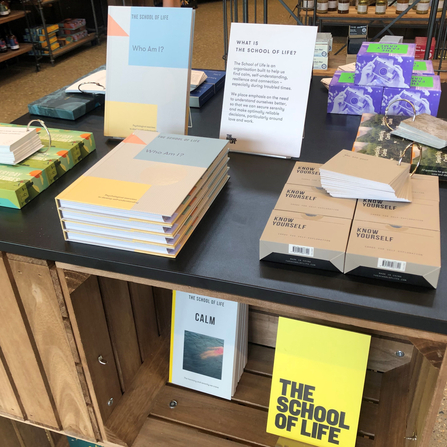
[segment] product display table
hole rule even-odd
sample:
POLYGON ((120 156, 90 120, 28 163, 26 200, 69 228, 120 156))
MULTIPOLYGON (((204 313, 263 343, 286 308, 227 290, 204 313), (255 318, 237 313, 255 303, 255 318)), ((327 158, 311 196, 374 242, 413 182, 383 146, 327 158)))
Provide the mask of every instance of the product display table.
MULTIPOLYGON (((235 446, 239 443, 274 446, 277 438, 265 432, 269 388, 278 314, 371 334, 373 338, 357 446, 427 446, 447 377, 447 361, 444 356, 447 340, 447 277, 442 272, 437 290, 405 286, 323 271, 258 261, 259 238, 295 161, 231 153, 230 180, 175 260, 73 243, 65 243, 53 198, 118 143, 103 137, 103 111, 99 109, 74 122, 46 118, 46 126, 93 131, 98 149, 19 211, 0 208, 0 285, 3 295, 0 299, 0 388, 4 393, 0 400, 0 413, 88 440, 98 440, 109 445, 174 445, 173 439, 190 440, 198 445, 235 446), (250 326, 251 358, 232 402, 167 385, 170 310, 169 289, 177 289, 250 303, 250 326)), ((311 87, 301 161, 324 162, 342 148, 351 149, 361 117, 326 114, 327 91, 315 77, 311 87)), ((199 110, 193 110, 193 135, 218 137, 222 92, 199 110)), ((442 251, 445 265, 447 212, 443 205, 447 198, 447 190, 440 184, 442 251)), ((447 101, 440 105, 439 116, 447 118, 447 101)), ((30 117, 26 115, 16 122, 26 124, 30 117)))

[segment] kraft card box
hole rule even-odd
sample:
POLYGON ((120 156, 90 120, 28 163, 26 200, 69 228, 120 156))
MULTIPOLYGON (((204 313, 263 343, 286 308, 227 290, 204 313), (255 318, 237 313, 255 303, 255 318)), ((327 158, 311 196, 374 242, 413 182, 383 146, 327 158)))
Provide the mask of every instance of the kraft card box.
POLYGON ((410 203, 401 203, 377 200, 358 200, 357 207, 355 211, 355 219, 363 221, 379 223, 402 227, 415 228, 436 231, 440 231, 440 224, 439 203, 434 201, 426 201, 414 200, 410 203))
POLYGON ((387 87, 402 87, 409 88, 412 74, 415 57, 416 44, 400 44, 380 43, 364 42, 358 52, 355 73, 355 84, 360 85, 377 85, 387 87))
POLYGON ((391 225, 354 219, 346 253, 344 272, 364 277, 381 279, 411 285, 423 286, 437 288, 441 265, 440 232, 429 230, 407 227, 398 227, 391 225))
POLYGON ((309 214, 343 218, 352 220, 356 204, 356 199, 342 199, 331 197, 324 188, 316 186, 311 186, 295 185, 287 183, 284 188, 275 206, 275 210, 291 211, 309 214))
POLYGON ((260 260, 282 263, 299 266, 343 272, 345 252, 352 220, 318 215, 310 215, 288 211, 274 210, 271 214, 260 240, 260 260))
POLYGON ((405 99, 406 101, 398 101, 392 104, 388 112, 389 115, 394 115, 413 116, 414 112, 412 107, 407 101, 410 101, 415 107, 417 114, 427 114, 437 116, 441 95, 441 86, 440 77, 436 75, 428 75, 420 76, 414 75, 411 79, 411 88, 407 89, 384 87, 381 111, 383 115, 386 109, 391 102, 398 99, 405 99))
POLYGON ((329 90, 327 112, 329 113, 355 115, 361 115, 364 113, 380 113, 382 102, 383 87, 374 85, 366 86, 354 85, 355 74, 351 72, 336 71, 329 86, 329 90))
POLYGON ((297 161, 287 181, 288 184, 297 185, 306 185, 310 186, 321 187, 320 174, 319 168, 323 165, 317 163, 303 162, 297 161))

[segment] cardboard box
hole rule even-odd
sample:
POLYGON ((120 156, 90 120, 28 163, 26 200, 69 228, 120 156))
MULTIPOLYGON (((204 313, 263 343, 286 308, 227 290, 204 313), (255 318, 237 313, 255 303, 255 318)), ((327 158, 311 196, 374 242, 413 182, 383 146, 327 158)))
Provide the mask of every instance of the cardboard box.
POLYGON ((375 200, 358 200, 357 207, 355 211, 355 219, 361 221, 372 222, 404 227, 422 229, 436 231, 440 231, 439 203, 435 201, 414 200, 410 203, 404 203, 375 200))
POLYGON ((364 41, 365 43, 366 41, 366 36, 365 38, 361 37, 348 37, 347 40, 347 54, 353 54, 357 55, 364 41))
POLYGON ((412 74, 415 57, 415 44, 392 44, 382 43, 364 42, 361 47, 357 55, 355 78, 355 85, 375 85, 379 86, 409 88, 412 74))
POLYGON ((329 46, 327 42, 323 43, 319 43, 317 42, 315 46, 314 55, 314 61, 316 57, 317 58, 328 58, 329 46))
POLYGON ((352 220, 318 215, 311 216, 301 213, 273 210, 262 235, 260 241, 260 260, 283 263, 293 265, 343 272, 345 252, 352 220))
POLYGON ((436 288, 439 277, 441 265, 440 240, 440 232, 407 227, 395 227, 391 225, 372 222, 365 222, 354 218, 346 254, 344 272, 365 277, 380 279, 412 285, 425 286, 436 288))
POLYGON ((287 181, 288 184, 297 185, 306 185, 310 186, 321 187, 320 174, 319 168, 323 165, 317 163, 303 162, 297 161, 287 181))
MULTIPOLYGON (((415 106, 417 114, 426 113, 435 116, 437 116, 441 95, 441 86, 440 77, 436 75, 416 76, 416 75, 411 78, 411 88, 406 89, 385 87, 383 91, 382 107, 380 113, 384 114, 386 109, 391 102, 397 99, 404 99, 411 102, 415 106)), ((410 104, 405 101, 397 101, 390 108, 388 114, 396 116, 414 116, 414 111, 410 104)))
POLYGON ((362 86, 354 84, 354 73, 337 71, 334 75, 329 86, 328 104, 327 111, 329 113, 356 115, 361 115, 364 113, 380 113, 382 102, 383 87, 379 86, 362 86))
POLYGON ((331 197, 324 188, 316 186, 294 185, 287 182, 275 206, 275 210, 290 211, 309 214, 343 218, 352 220, 356 204, 356 199, 344 199, 331 197))
POLYGON ((385 35, 387 36, 383 36, 380 40, 380 42, 389 43, 403 43, 403 36, 389 35, 385 35))
POLYGON ((432 61, 430 60, 415 60, 415 62, 413 68, 413 76, 416 75, 434 75, 434 71, 432 61))
POLYGON ((316 43, 322 43, 327 42, 328 44, 328 51, 330 52, 332 51, 333 43, 333 38, 331 33, 317 33, 317 36, 316 43))
POLYGON ((328 57, 321 57, 315 58, 314 56, 313 65, 313 69, 316 70, 327 70, 328 68, 328 57))

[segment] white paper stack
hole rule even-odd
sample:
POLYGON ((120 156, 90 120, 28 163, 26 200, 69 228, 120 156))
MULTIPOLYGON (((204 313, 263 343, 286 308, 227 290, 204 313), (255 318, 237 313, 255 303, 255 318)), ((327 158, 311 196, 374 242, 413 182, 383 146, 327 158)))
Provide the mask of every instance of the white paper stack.
POLYGON ((207 79, 207 76, 204 71, 195 70, 191 70, 191 72, 190 91, 193 91, 207 79))
POLYGON ((169 379, 171 383, 227 399, 231 399, 234 394, 247 362, 248 352, 248 305, 231 301, 179 291, 174 291, 172 313, 170 366, 169 379))
POLYGON ((43 147, 39 137, 35 128, 27 130, 26 128, 20 127, 0 127, 0 164, 16 164, 28 157, 43 147))
POLYGON ((447 146, 447 121, 427 114, 420 114, 422 115, 417 115, 415 119, 410 118, 401 122, 397 128, 391 134, 438 149, 441 149, 447 146))
POLYGON ((342 150, 325 164, 320 167, 321 184, 332 197, 349 198, 411 202, 412 196, 410 169, 410 163, 399 163, 394 160, 384 159, 346 150, 342 150))

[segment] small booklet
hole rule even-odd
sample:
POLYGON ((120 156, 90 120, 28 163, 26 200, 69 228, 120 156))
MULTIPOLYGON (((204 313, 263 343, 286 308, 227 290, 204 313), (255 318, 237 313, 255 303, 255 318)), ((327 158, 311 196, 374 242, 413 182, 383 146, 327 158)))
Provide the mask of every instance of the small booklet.
POLYGON ((207 76, 204 71, 195 70, 191 70, 191 72, 190 91, 194 90, 204 82, 207 78, 207 76))
POLYGON ((0 127, 0 164, 16 164, 33 154, 43 147, 39 137, 35 128, 30 129, 18 127, 0 127))
POLYGON ((320 173, 321 183, 331 196, 336 197, 411 202, 412 196, 410 169, 410 163, 399 163, 395 161, 382 158, 372 157, 361 153, 342 150, 325 164, 320 167, 320 173))
POLYGON ((231 399, 245 367, 247 361, 248 347, 248 305, 226 300, 184 292, 173 291, 169 382, 178 385, 227 399, 231 399))
POLYGON ((433 147, 437 149, 441 149, 447 147, 447 121, 427 114, 416 115, 414 120, 411 118, 402 121, 396 129, 391 134, 416 142, 433 147))

